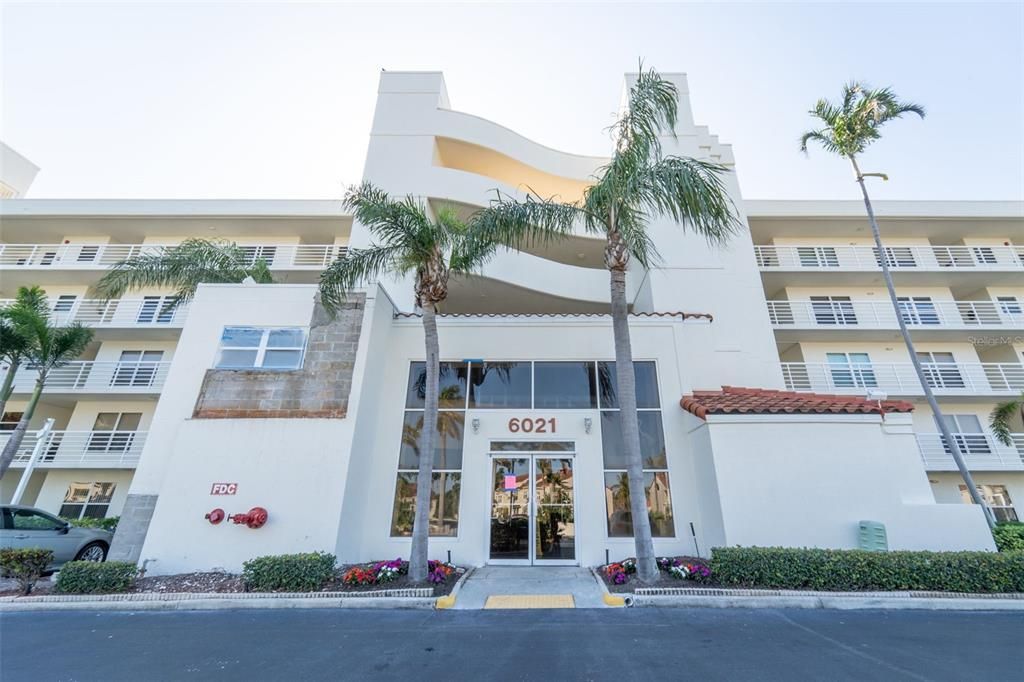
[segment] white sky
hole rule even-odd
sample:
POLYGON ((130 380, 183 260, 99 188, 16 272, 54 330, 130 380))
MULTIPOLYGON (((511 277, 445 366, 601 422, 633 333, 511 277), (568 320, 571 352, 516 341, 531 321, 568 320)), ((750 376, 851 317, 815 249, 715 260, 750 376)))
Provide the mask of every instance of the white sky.
POLYGON ((866 159, 865 170, 887 171, 893 179, 872 189, 876 199, 1024 199, 1024 3, 618 4, 549 3, 413 4, 136 2, 102 3, 3 2, 0 17, 0 138, 42 167, 30 197, 338 198, 346 185, 360 180, 380 70, 444 70, 453 108, 489 118, 542 143, 576 153, 605 154, 607 125, 619 100, 622 72, 635 69, 638 56, 662 71, 687 71, 697 121, 734 146, 741 186, 747 199, 857 198, 856 188, 844 163, 821 152, 798 154, 796 138, 812 123, 805 113, 819 96, 836 97, 843 82, 852 78, 894 87, 900 95, 926 105, 928 118, 895 122, 866 159))

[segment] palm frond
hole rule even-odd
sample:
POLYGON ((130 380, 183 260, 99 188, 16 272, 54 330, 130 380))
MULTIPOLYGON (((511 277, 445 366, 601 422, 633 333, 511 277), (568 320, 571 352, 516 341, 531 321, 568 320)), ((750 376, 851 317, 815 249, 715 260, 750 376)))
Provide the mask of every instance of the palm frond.
POLYGON ((1024 394, 1019 398, 998 404, 992 411, 990 415, 989 425, 996 439, 1004 445, 1012 447, 1012 420, 1019 414, 1024 422, 1024 394))
POLYGON ((69 325, 54 328, 50 336, 50 342, 47 348, 42 349, 38 357, 33 359, 34 363, 43 368, 50 369, 59 367, 77 358, 91 341, 94 335, 93 330, 79 323, 74 323, 69 325))
POLYGON ((826 127, 805 133, 800 139, 800 150, 806 153, 808 142, 815 141, 828 151, 849 158, 859 155, 872 143, 881 137, 880 128, 886 123, 912 113, 924 118, 925 108, 918 104, 901 101, 891 88, 872 89, 863 83, 854 81, 844 85, 840 104, 835 104, 821 98, 809 113, 826 127))
POLYGON ((659 139, 660 133, 666 129, 673 135, 678 113, 678 90, 673 83, 662 78, 658 72, 652 68, 645 70, 641 60, 636 82, 631 86, 626 109, 621 117, 612 127, 618 154, 633 154, 645 158, 659 156, 661 147, 659 139))
POLYGON ((381 245, 387 247, 401 247, 408 251, 426 252, 430 247, 430 221, 422 204, 412 196, 396 201, 385 192, 368 181, 361 185, 352 187, 347 192, 344 199, 344 206, 353 212, 354 219, 364 225, 381 245))
POLYGON ((30 339, 26 335, 22 333, 8 320, 4 318, 0 318, 0 359, 9 362, 19 362, 26 357, 31 345, 30 339))
POLYGON ((372 246, 365 249, 350 249, 343 258, 336 260, 320 274, 319 289, 322 304, 329 310, 335 310, 346 301, 349 293, 358 284, 371 281, 390 270, 403 275, 412 269, 411 264, 405 260, 403 249, 399 246, 372 246))
POLYGON ((487 207, 474 214, 469 220, 469 231, 472 239, 484 244, 501 245, 520 250, 534 246, 552 243, 572 234, 577 223, 585 223, 585 211, 577 203, 564 203, 552 198, 545 199, 531 192, 520 202, 497 191, 496 196, 487 207))

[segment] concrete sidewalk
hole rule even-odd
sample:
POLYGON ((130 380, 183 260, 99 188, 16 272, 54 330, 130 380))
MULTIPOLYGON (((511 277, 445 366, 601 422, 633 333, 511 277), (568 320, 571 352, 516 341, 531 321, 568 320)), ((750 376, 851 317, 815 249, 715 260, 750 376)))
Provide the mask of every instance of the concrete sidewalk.
POLYGON ((604 590, 588 567, 493 566, 486 566, 475 569, 462 586, 453 609, 465 610, 482 609, 490 596, 511 595, 572 595, 575 608, 607 608, 603 600, 604 590))

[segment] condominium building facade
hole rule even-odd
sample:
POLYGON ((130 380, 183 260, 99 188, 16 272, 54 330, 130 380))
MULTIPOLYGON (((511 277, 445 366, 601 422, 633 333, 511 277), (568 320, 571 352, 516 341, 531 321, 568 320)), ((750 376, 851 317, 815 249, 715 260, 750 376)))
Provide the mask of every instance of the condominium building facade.
MULTIPOLYGON (((52 373, 31 427, 53 420, 51 432, 26 439, 0 490, 8 503, 33 452, 37 459, 19 502, 71 517, 121 516, 111 556, 145 562, 157 573, 227 568, 260 554, 327 549, 350 561, 408 555, 422 427, 423 334, 408 278, 364 283, 338 312, 325 311, 314 296, 320 271, 373 239, 335 201, 7 200, 0 202, 0 297, 11 299, 20 285, 42 285, 57 319, 85 322, 97 331, 84 356, 52 373), (91 288, 113 263, 191 237, 229 239, 269 265, 277 283, 204 284, 189 305, 168 309, 169 290, 154 288, 105 302, 91 288), (249 528, 244 514, 257 506, 268 511, 265 525, 249 528), (240 521, 215 523, 217 508, 240 521)), ((897 314, 908 322, 927 376, 973 474, 999 520, 1015 520, 1024 501, 1024 425, 1016 423, 1009 446, 996 439, 986 425, 993 406, 1024 392, 1024 207, 1018 202, 878 202, 886 253, 877 253, 859 201, 745 201, 734 173, 726 180, 744 229, 726 247, 711 247, 665 218, 650 224, 662 260, 647 269, 634 262, 627 276, 648 508, 658 554, 704 554, 720 544, 857 547, 862 521, 883 525, 890 548, 992 549, 982 510, 971 505, 898 334, 897 314), (893 310, 881 278, 880 259, 892 267, 901 308, 893 310)), ((603 242, 583 233, 523 252, 503 251, 477 275, 454 279, 439 319, 442 383, 430 525, 432 555, 465 563, 595 564, 632 553, 632 532, 618 414, 603 242)), ((468 216, 495 194, 579 197, 605 159, 557 152, 492 122, 452 108, 440 73, 383 72, 363 177, 396 196, 417 195, 432 210, 449 204, 468 216)), ((665 150, 734 166, 731 148, 693 120, 685 75, 676 74, 681 109, 675 136, 665 134, 665 150)), ((10 429, 29 399, 34 373, 22 368, 1 427, 10 429)))

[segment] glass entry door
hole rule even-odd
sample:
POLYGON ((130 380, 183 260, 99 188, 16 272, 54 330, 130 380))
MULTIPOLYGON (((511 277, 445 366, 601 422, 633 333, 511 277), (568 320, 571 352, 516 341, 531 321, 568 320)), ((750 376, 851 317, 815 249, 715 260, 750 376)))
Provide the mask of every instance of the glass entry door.
POLYGON ((492 443, 489 557, 492 563, 551 565, 573 565, 578 564, 575 545, 574 468, 574 444, 570 442, 499 442, 492 443))

